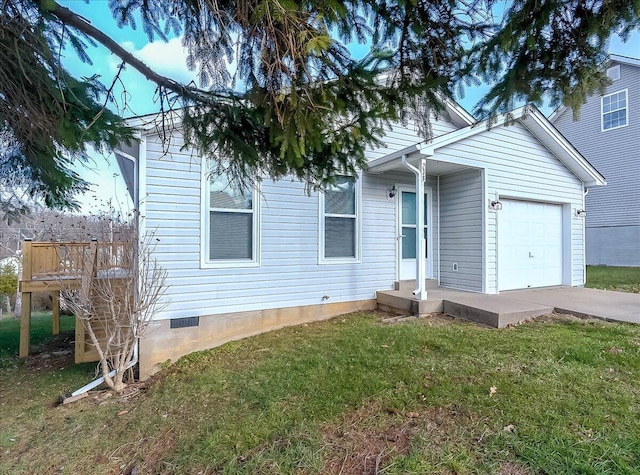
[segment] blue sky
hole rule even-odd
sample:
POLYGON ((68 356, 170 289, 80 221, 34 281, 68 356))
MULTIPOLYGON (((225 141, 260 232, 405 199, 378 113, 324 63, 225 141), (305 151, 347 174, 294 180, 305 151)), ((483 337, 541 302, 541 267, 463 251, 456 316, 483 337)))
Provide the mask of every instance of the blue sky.
MULTIPOLYGON (((123 29, 117 27, 112 17, 106 0, 93 1, 88 4, 81 0, 63 0, 59 2, 89 20, 93 25, 106 33, 148 65, 160 73, 180 81, 187 82, 195 79, 196 73, 188 70, 185 63, 186 54, 183 49, 179 38, 171 38, 168 43, 158 40, 150 43, 145 33, 139 28, 135 30, 128 27, 123 29)), ((78 166, 76 170, 85 179, 94 184, 90 192, 78 198, 85 212, 103 208, 106 201, 113 200, 119 208, 126 209, 130 206, 125 188, 119 176, 119 170, 112 155, 108 153, 94 153, 88 166, 78 166)), ((113 105, 125 116, 140 115, 158 110, 154 100, 155 85, 131 68, 126 68, 121 78, 126 85, 126 93, 120 88, 116 88, 117 103, 113 105)), ((82 76, 100 75, 104 84, 110 85, 120 63, 119 59, 103 47, 99 46, 88 50, 94 64, 83 64, 72 51, 67 51, 64 61, 66 68, 75 75, 82 76)), ((640 33, 636 31, 625 44, 615 34, 611 39, 609 52, 615 54, 640 58, 640 33)), ((488 90, 487 86, 466 88, 464 98, 456 98, 464 108, 471 111, 476 103, 488 90)), ((550 114, 551 110, 543 108, 543 112, 550 114)), ((352 53, 357 56, 355 49, 364 48, 356 46, 352 53)))

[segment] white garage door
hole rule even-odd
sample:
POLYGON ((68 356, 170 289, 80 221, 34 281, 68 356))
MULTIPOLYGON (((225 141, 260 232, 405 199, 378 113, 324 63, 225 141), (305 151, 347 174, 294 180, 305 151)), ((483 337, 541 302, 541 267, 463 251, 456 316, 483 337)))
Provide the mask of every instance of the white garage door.
POLYGON ((501 200, 503 207, 498 213, 498 272, 499 290, 506 290, 559 285, 563 284, 562 205, 513 200, 501 200))

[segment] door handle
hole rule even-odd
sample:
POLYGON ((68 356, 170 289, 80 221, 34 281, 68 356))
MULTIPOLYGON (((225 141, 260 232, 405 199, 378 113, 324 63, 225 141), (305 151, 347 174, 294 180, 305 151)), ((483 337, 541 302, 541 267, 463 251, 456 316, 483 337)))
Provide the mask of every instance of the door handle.
POLYGON ((402 235, 398 235, 397 238, 399 240, 406 237, 406 235, 404 234, 400 234, 402 235))
POLYGON ((533 252, 529 252, 529 258, 534 258, 533 254, 531 253, 533 252))

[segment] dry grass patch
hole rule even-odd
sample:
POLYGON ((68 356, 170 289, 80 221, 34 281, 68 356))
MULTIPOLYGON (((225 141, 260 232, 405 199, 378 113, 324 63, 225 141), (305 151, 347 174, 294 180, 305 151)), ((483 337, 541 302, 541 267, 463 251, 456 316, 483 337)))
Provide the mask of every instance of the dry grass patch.
POLYGON ((520 464, 512 462, 504 462, 499 465, 496 475, 530 475, 531 473, 527 468, 520 464))
POLYGON ((325 445, 323 451, 325 462, 323 471, 328 474, 376 474, 387 465, 390 459, 408 452, 411 442, 417 431, 413 418, 418 416, 415 412, 402 416, 394 410, 384 410, 379 402, 371 402, 356 410, 346 414, 337 421, 326 425, 321 429, 322 439, 325 445))
POLYGON ((353 411, 345 414, 337 421, 324 425, 321 429, 322 439, 324 443, 322 454, 325 461, 322 473, 348 475, 374 475, 392 470, 398 459, 413 452, 420 453, 437 452, 437 447, 445 443, 451 442, 462 445, 472 444, 476 441, 472 435, 478 422, 478 417, 459 407, 428 407, 420 411, 401 411, 386 407, 379 401, 372 401, 353 411))

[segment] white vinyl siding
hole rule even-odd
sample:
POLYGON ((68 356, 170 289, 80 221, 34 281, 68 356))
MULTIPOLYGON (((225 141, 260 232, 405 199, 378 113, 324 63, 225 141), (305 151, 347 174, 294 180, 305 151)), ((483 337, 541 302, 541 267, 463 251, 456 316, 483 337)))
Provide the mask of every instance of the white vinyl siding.
POLYGON ((628 124, 628 106, 627 89, 606 95, 601 98, 601 122, 602 131, 605 131, 627 126, 628 124))
MULTIPOLYGON (((373 160, 381 157, 393 152, 410 146, 425 140, 425 138, 417 133, 418 127, 413 121, 408 121, 406 125, 396 124, 386 130, 385 134, 382 138, 383 145, 379 147, 366 151, 367 160, 373 160)), ((437 137, 454 131, 458 129, 455 125, 448 121, 432 119, 431 125, 433 137, 437 137)))
POLYGON ((480 170, 471 169, 442 176, 440 180, 440 221, 441 225, 440 234, 441 267, 440 284, 445 287, 476 292, 482 292, 483 269, 482 208, 483 203, 482 190, 482 175, 480 170))
MULTIPOLYGON (((145 170, 145 225, 159 240, 154 255, 168 272, 168 289, 162 301, 168 305, 155 318, 160 319, 221 314, 374 299, 376 290, 391 289, 398 275, 397 260, 399 243, 396 210, 397 198, 388 198, 388 190, 394 185, 415 184, 414 176, 399 166, 397 170, 379 175, 362 172, 357 183, 356 205, 358 259, 350 259, 330 265, 321 265, 324 214, 319 193, 306 194, 304 184, 294 179, 277 181, 265 180, 253 201, 259 219, 260 265, 251 267, 216 267, 201 264, 209 259, 201 226, 210 210, 210 198, 202 186, 202 166, 199 158, 182 149, 183 141, 177 134, 167 155, 157 137, 148 137, 145 170)), ((459 263, 458 278, 469 272, 467 289, 482 291, 483 270, 486 269, 486 292, 497 291, 496 212, 487 211, 487 200, 497 196, 569 204, 572 209, 583 208, 583 184, 521 125, 506 127, 498 126, 470 138, 437 150, 434 159, 462 164, 473 168, 439 177, 429 176, 425 186, 433 189, 432 222, 434 276, 446 273, 454 261, 459 263), (456 232, 464 242, 456 247, 444 242, 456 232)), ((572 216, 570 237, 571 285, 583 285, 582 219, 572 216)), ((398 133, 393 139, 396 149, 413 139, 398 133)), ((443 275, 444 281, 457 286, 450 276, 443 275)), ((374 159, 379 152, 368 151, 367 156, 374 159)))
MULTIPOLYGON (((177 130, 167 153, 156 135, 148 135, 145 167, 142 173, 146 181, 144 202, 145 210, 144 224, 159 239, 154 255, 168 272, 168 287, 162 301, 168 305, 154 318, 162 319, 225 314, 240 312, 375 299, 376 290, 391 289, 397 276, 396 201, 388 198, 388 191, 394 183, 414 184, 414 175, 404 171, 387 173, 383 176, 362 173, 359 180, 360 194, 360 263, 356 260, 328 265, 319 265, 320 236, 319 193, 306 194, 304 183, 289 178, 276 182, 265 180, 260 184, 259 203, 260 266, 224 267, 207 263, 201 224, 206 217, 206 195, 202 190, 201 158, 183 147, 184 141, 177 130)), ((379 157, 386 150, 395 150, 422 141, 410 123, 406 127, 398 125, 384 138, 386 148, 367 151, 367 158, 379 157)), ((454 124, 441 120, 433 123, 434 134, 439 135, 458 129, 454 124)), ((437 272, 437 194, 434 193, 434 272, 437 272)), ((436 179, 430 176, 427 185, 436 189, 436 179)))
MULTIPOLYGON (((169 154, 165 154, 157 138, 149 137, 146 168, 147 186, 145 225, 159 239, 154 255, 168 272, 167 289, 162 301, 168 304, 155 318, 162 319, 223 314, 248 311, 375 299, 375 290, 392 289, 396 274, 395 200, 387 198, 387 191, 398 179, 361 173, 360 227, 362 231, 360 248, 361 264, 354 260, 330 265, 319 265, 319 193, 306 194, 304 184, 294 179, 286 179, 276 182, 264 179, 260 188, 260 266, 246 267, 217 267, 201 265, 201 160, 182 150, 182 139, 175 136, 169 154)), ((407 182, 411 184, 411 177, 407 175, 407 182)))

